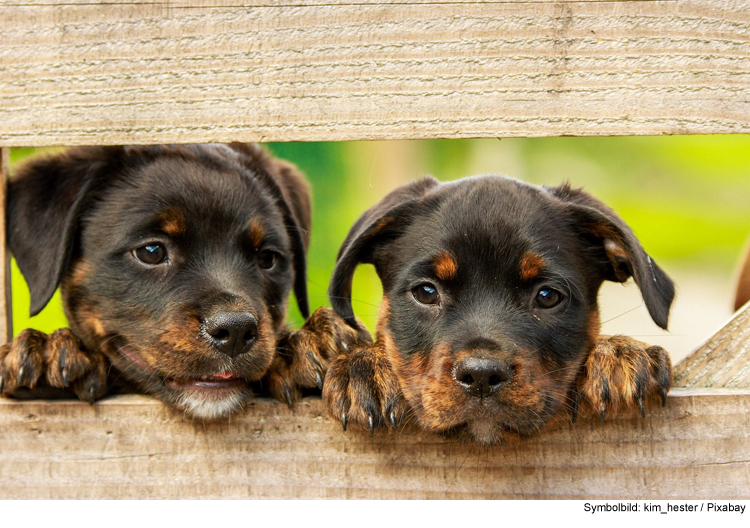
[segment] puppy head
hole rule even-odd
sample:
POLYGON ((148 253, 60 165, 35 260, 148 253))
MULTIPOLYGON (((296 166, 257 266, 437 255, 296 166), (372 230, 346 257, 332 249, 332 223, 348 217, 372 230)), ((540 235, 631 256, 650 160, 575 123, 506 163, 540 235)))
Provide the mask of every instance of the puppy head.
POLYGON ((102 351, 126 379, 197 418, 218 418, 237 410, 250 396, 248 383, 262 378, 275 355, 275 336, 285 317, 287 298, 293 286, 301 312, 308 316, 305 263, 310 217, 308 186, 292 166, 272 158, 255 145, 194 145, 184 146, 79 148, 56 156, 35 160, 24 166, 10 184, 8 213, 9 245, 30 287, 32 316, 41 310, 61 283, 65 310, 71 326, 88 349, 102 351))
POLYGON ((359 218, 340 251, 330 290, 332 306, 355 327, 350 300, 352 273, 359 262, 373 263, 383 284, 384 296, 377 333, 420 425, 430 431, 464 431, 477 441, 489 443, 537 433, 563 406, 576 374, 599 333, 597 294, 603 280, 624 281, 633 276, 656 323, 665 328, 674 291, 672 282, 644 251, 630 229, 610 208, 582 192, 565 186, 549 189, 489 175, 442 184, 430 178, 401 187, 359 218))

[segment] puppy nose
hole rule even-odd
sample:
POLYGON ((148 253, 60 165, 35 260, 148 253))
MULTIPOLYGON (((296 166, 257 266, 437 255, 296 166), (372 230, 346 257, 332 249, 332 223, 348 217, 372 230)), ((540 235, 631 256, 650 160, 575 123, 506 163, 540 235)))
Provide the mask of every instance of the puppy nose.
POLYGON ((220 312, 206 319, 204 327, 206 338, 223 353, 233 358, 249 350, 258 337, 258 325, 255 316, 247 312, 220 312))
POLYGON ((506 363, 497 359, 491 359, 471 357, 460 362, 456 367, 455 376, 456 382, 470 394, 475 397, 485 397, 489 396, 499 388, 503 383, 508 381, 511 377, 511 373, 510 369, 506 363))

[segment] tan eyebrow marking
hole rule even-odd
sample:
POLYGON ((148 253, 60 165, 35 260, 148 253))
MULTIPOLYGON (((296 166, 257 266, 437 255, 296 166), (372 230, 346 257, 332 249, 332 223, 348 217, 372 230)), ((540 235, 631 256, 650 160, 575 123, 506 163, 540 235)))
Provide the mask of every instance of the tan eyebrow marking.
POLYGON ((433 259, 433 264, 435 269, 435 273, 438 278, 442 280, 449 280, 455 277, 457 270, 457 263, 451 254, 447 251, 440 251, 433 259))
POLYGON ((262 244, 265 233, 264 229, 260 222, 256 219, 251 221, 247 231, 251 242, 257 249, 262 244))
POLYGON ((538 277, 538 276, 545 264, 543 257, 536 253, 529 251, 522 256, 520 263, 520 270, 521 278, 525 281, 531 281, 538 277))
POLYGON ((185 216, 182 210, 178 208, 170 208, 163 212, 160 217, 162 231, 170 236, 174 236, 184 234, 186 230, 186 221, 185 216))

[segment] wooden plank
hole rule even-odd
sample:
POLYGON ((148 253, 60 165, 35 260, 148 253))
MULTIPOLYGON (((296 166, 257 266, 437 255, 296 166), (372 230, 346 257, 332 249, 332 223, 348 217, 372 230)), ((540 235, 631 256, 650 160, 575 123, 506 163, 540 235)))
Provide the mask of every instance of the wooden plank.
POLYGON ((594 420, 576 424, 560 423, 542 435, 513 447, 485 448, 411 430, 386 433, 342 432, 340 424, 325 417, 320 399, 307 398, 292 410, 269 400, 256 400, 246 413, 222 424, 192 424, 146 396, 122 396, 101 401, 92 407, 78 402, 0 400, 0 498, 530 498, 717 498, 750 498, 750 390, 672 390, 666 407, 652 410, 646 419, 620 417, 604 423, 594 420))
POLYGON ((0 148, 0 343, 6 343, 11 341, 13 336, 11 274, 10 263, 10 254, 6 242, 6 233, 5 216, 8 184, 8 179, 10 172, 10 148, 0 148))
POLYGON ((245 3, 216 0, 188 6, 188 2, 48 2, 5 0, 0 3, 0 94, 0 146, 20 146, 217 141, 269 141, 572 135, 750 133, 750 3, 727 0, 529 2, 525 0, 470 2, 333 1, 284 2, 285 6, 266 0, 245 3))
POLYGON ((674 371, 676 387, 697 388, 702 387, 725 388, 750 388, 750 303, 748 303, 732 317, 730 321, 689 355, 676 365, 674 371))

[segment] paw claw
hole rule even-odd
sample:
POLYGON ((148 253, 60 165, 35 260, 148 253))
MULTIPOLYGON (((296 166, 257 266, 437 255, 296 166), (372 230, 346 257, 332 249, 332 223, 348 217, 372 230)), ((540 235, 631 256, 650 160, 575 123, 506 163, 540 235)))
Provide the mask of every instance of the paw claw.
POLYGON ((345 413, 342 413, 341 419, 341 423, 343 428, 343 432, 347 430, 347 417, 345 413))
POLYGON ((666 402, 666 392, 672 383, 671 362, 665 350, 660 347, 649 345, 625 336, 600 336, 596 345, 583 364, 573 389, 581 393, 581 406, 591 410, 602 418, 616 416, 619 412, 638 413, 645 419, 647 406, 656 396, 661 396, 663 406, 666 402))
POLYGON ((95 401, 95 393, 94 388, 93 386, 89 388, 89 397, 88 401, 91 406, 93 406, 95 401))
POLYGON ((291 393, 288 387, 284 387, 284 392, 285 400, 289 408, 292 409, 293 407, 293 402, 292 398, 291 393))
POLYGON ((665 407, 667 403, 667 391, 664 387, 660 388, 660 392, 662 403, 662 407, 665 407))
POLYGON ((64 387, 67 388, 70 386, 69 378, 68 376, 67 369, 63 368, 61 372, 61 374, 63 382, 64 387))
POLYGON ((398 422, 396 418, 395 412, 392 411, 389 416, 390 418, 391 423, 395 429, 396 428, 398 427, 398 422))
POLYGON ((0 395, 3 391, 4 385, 4 379, 1 375, 0 377, 0 395))
POLYGON ((374 419, 372 415, 368 415, 368 419, 370 435, 372 436, 374 433, 374 419))
POLYGON ((581 399, 581 395, 578 391, 574 390, 573 393, 573 398, 572 419, 572 423, 576 423, 579 414, 579 410, 581 399))
POLYGON ((23 386, 23 380, 25 372, 25 367, 21 366, 18 371, 17 380, 17 386, 23 386))
POLYGON ((323 380, 320 373, 318 372, 316 372, 316 383, 319 390, 322 390, 323 388, 323 380))

